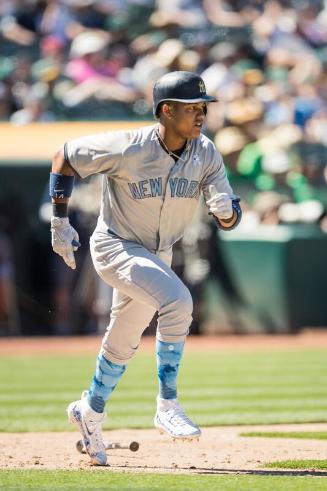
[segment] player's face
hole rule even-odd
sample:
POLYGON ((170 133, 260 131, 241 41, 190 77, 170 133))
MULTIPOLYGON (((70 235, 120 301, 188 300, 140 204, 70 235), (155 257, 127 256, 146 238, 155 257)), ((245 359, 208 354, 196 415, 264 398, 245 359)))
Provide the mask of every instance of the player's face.
POLYGON ((200 135, 202 127, 204 123, 206 112, 206 104, 202 102, 196 103, 186 103, 174 102, 172 106, 172 125, 177 135, 181 137, 186 139, 193 138, 198 138, 200 135))

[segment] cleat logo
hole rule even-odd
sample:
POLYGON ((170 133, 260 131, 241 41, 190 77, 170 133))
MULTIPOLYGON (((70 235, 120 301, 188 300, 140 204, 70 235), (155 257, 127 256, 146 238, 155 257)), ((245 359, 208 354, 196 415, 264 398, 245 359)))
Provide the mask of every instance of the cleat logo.
POLYGON ((86 431, 89 436, 92 436, 93 432, 91 432, 85 422, 85 427, 86 431))

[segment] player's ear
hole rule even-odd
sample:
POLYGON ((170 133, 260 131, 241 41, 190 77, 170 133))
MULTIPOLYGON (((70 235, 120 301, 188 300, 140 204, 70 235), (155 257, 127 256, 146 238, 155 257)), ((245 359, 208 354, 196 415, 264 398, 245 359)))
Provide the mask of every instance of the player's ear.
POLYGON ((163 103, 162 108, 162 112, 166 117, 171 118, 173 114, 172 113, 172 105, 168 103, 163 103))

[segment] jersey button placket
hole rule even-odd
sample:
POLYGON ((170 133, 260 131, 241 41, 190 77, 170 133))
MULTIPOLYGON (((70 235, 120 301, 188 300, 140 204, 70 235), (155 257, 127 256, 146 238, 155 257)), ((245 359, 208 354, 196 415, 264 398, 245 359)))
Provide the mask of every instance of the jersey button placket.
POLYGON ((168 176, 167 181, 163 203, 161 210, 159 223, 158 246, 157 251, 161 251, 163 247, 166 248, 171 245, 170 241, 170 237, 174 235, 173 230, 170 230, 169 224, 169 220, 171 211, 172 200, 171 193, 171 189, 169 183, 169 179, 175 175, 179 170, 181 166, 181 162, 177 161, 171 168, 168 176))

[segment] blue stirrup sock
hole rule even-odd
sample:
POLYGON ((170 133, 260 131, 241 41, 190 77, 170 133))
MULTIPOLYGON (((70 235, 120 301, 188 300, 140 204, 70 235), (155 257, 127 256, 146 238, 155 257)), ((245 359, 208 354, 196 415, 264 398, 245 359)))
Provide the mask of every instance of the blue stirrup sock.
POLYGON ((100 354, 97 359, 96 371, 91 384, 88 395, 87 400, 91 408, 98 413, 103 413, 105 405, 109 397, 125 371, 127 365, 120 365, 113 363, 100 354))
POLYGON ((157 339, 156 344, 157 365, 157 369, 159 385, 159 397, 165 399, 173 399, 177 398, 177 378, 179 366, 183 354, 183 350, 185 342, 171 343, 163 342, 157 339))

